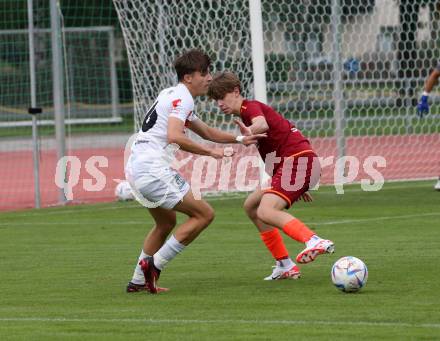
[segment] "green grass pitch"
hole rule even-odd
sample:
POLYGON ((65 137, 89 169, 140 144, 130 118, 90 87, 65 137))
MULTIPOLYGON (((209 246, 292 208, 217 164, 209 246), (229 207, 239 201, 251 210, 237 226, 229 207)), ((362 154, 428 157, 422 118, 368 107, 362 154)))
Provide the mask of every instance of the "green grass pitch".
MULTIPOLYGON (((359 185, 348 186, 345 195, 336 195, 333 187, 324 187, 314 194, 314 203, 297 203, 290 211, 307 223, 322 236, 334 240, 336 247, 336 254, 320 256, 315 262, 301 267, 302 279, 268 282, 261 280, 271 272, 273 261, 241 208, 244 197, 209 200, 216 211, 216 218, 210 227, 162 272, 161 285, 171 288, 170 292, 154 296, 144 293, 126 294, 125 286, 131 276, 144 236, 151 226, 152 220, 146 211, 136 203, 116 203, 0 213, 0 340, 86 340, 333 340, 440 340, 440 193, 433 190, 433 182, 424 182, 387 183, 380 192, 362 192, 359 185), (338 257, 353 255, 363 260, 369 268, 369 279, 365 288, 357 294, 344 294, 334 288, 330 279, 330 268, 338 257)), ((303 245, 284 237, 293 258, 303 245)))

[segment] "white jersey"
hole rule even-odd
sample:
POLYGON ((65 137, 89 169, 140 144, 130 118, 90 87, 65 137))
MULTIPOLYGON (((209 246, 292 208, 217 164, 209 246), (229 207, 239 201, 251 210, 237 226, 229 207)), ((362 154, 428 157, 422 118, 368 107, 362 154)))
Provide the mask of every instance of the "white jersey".
POLYGON ((198 119, 194 111, 194 100, 190 92, 184 84, 180 83, 176 86, 162 90, 154 103, 145 115, 141 128, 131 149, 133 157, 142 159, 146 162, 149 158, 152 162, 163 155, 168 144, 167 136, 168 124, 168 118, 173 117, 177 118, 184 122, 191 121, 198 119))

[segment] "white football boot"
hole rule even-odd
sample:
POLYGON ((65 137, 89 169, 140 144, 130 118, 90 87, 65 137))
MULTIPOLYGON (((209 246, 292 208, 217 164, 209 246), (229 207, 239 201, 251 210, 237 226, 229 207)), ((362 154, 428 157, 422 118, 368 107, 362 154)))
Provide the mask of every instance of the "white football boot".
POLYGON ((296 260, 296 262, 304 264, 314 261, 318 255, 326 253, 333 253, 334 251, 334 243, 330 240, 326 240, 322 239, 312 246, 308 247, 307 247, 301 252, 297 255, 296 260))
POLYGON ((292 279, 296 279, 300 278, 301 274, 299 268, 294 264, 294 265, 289 267, 273 266, 273 270, 272 274, 263 279, 268 281, 271 280, 292 279))
POLYGON ((434 187, 435 190, 440 191, 440 177, 434 187))

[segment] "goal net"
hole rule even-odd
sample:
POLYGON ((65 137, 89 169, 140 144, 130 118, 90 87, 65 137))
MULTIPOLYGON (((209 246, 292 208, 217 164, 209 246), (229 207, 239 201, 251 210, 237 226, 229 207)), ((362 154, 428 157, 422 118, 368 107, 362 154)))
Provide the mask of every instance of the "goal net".
MULTIPOLYGON (((100 26, 98 27, 73 27, 63 28, 63 36, 65 65, 64 74, 66 85, 66 104, 70 106, 66 120, 67 124, 78 124, 120 122, 121 118, 119 112, 119 100, 114 53, 114 28, 110 26, 100 26)), ((0 30, 0 44, 3 48, 0 52, 1 67, 0 124, 0 128, 30 127, 32 123, 27 111, 31 89, 29 69, 29 54, 37 66, 35 71, 36 83, 36 94, 38 98, 38 103, 45 106, 43 113, 40 117, 39 125, 54 125, 54 114, 52 104, 52 86, 51 51, 47 48, 51 42, 51 28, 35 28, 34 33, 35 47, 33 51, 29 51, 28 37, 29 33, 27 29, 16 29, 0 30), (17 58, 17 51, 20 51, 20 58, 17 58)))
MULTIPOLYGON (((135 111, 135 124, 137 128, 160 90, 176 83, 172 63, 177 54, 190 48, 201 48, 213 58, 215 71, 232 70, 241 77, 245 97, 253 97, 254 90, 253 67, 265 67, 267 102, 286 118, 293 121, 311 141, 318 154, 326 161, 321 182, 330 183, 334 181, 337 162, 342 159, 342 169, 356 168, 358 172, 348 181, 358 181, 372 178, 364 171, 372 156, 379 156, 375 164, 386 180, 434 178, 440 174, 440 123, 438 90, 432 93, 430 114, 420 118, 416 113, 416 105, 423 88, 424 80, 438 63, 439 47, 438 7, 435 1, 426 2, 382 0, 299 0, 261 1, 264 48, 264 66, 252 65, 252 54, 249 1, 214 1, 196 0, 185 2, 167 1, 113 0, 120 20, 130 63, 133 84, 135 111)), ((202 98, 196 101, 198 114, 210 125, 223 129, 234 130, 234 124, 225 116, 220 114, 211 101, 202 98)), ((253 149, 240 148, 236 159, 257 152, 253 149)), ((229 189, 235 186, 231 178, 229 189)), ((212 187, 220 181, 220 175, 212 187)))

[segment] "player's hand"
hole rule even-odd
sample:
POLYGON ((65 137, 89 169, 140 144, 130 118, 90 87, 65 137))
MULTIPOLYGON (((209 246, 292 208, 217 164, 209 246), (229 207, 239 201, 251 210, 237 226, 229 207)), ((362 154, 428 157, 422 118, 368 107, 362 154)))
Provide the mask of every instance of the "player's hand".
POLYGON ((244 136, 242 143, 243 145, 247 146, 252 145, 258 143, 258 140, 267 137, 267 134, 265 133, 261 134, 257 134, 248 136, 244 136))
POLYGON ((210 155, 212 157, 217 158, 215 159, 220 159, 224 157, 228 157, 233 156, 234 152, 234 151, 231 147, 228 147, 224 148, 215 148, 211 150, 210 155))
POLYGON ((423 118, 424 115, 429 113, 429 108, 428 97, 427 95, 423 95, 420 100, 417 106, 417 115, 421 118, 423 118))
POLYGON ((231 147, 226 147, 223 149, 224 157, 231 157, 233 156, 235 152, 233 148, 231 147))
POLYGON ((312 202, 313 200, 313 198, 310 193, 306 192, 301 195, 301 199, 305 202, 312 202))
POLYGON ((252 132, 250 128, 244 125, 245 124, 241 121, 236 119, 234 119, 234 123, 238 125, 240 129, 240 133, 244 136, 248 136, 252 135, 252 132))

